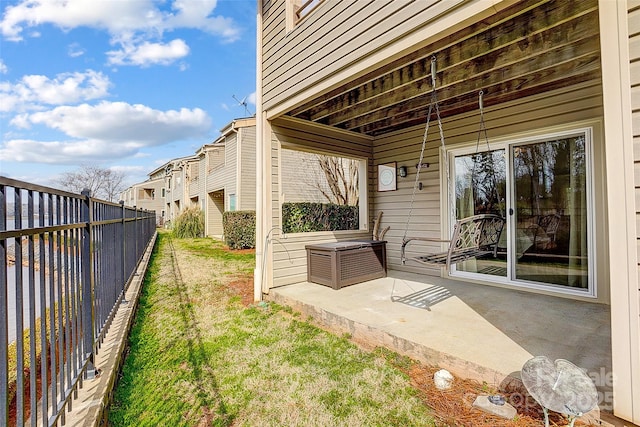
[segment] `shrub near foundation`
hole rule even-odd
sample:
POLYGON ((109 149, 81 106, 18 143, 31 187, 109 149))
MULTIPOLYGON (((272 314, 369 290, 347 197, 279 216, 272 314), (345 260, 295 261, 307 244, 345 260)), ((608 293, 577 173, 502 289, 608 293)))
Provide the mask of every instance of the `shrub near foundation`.
POLYGON ((282 208, 283 231, 287 233, 346 230, 357 230, 359 227, 359 206, 340 205, 329 203, 319 203, 302 202, 298 203, 283 203, 282 208))
POLYGON ((255 248, 256 218, 255 211, 228 211, 223 213, 223 226, 225 242, 231 249, 251 249, 255 248))

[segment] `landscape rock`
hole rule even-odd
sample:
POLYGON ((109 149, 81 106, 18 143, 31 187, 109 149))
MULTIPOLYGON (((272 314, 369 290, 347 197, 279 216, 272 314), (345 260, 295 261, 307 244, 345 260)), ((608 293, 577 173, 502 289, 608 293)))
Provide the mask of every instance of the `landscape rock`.
POLYGON ((517 410, 513 406, 506 402, 502 405, 498 405, 493 403, 489 401, 489 396, 485 395, 481 395, 476 397, 473 406, 486 412, 506 419, 513 419, 517 414, 517 410))

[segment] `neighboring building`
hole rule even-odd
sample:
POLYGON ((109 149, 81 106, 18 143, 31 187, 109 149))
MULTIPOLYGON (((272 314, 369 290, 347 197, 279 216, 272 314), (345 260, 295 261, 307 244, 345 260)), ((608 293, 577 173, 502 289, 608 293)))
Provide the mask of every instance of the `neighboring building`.
POLYGON ((222 216, 224 211, 245 210, 255 210, 255 181, 256 177, 255 138, 255 117, 235 119, 222 130, 221 134, 214 142, 204 145, 197 150, 196 154, 171 160, 151 172, 147 181, 134 185, 122 193, 122 199, 128 205, 155 209, 159 216, 158 224, 169 222, 179 216, 182 210, 192 206, 197 206, 205 212, 205 235, 223 239, 222 216))
MULTIPOLYGON (((336 1, 303 2, 296 0, 258 0, 257 177, 257 242, 266 242, 281 225, 283 149, 334 155, 357 160, 360 165, 360 231, 297 233, 257 254, 255 279, 257 300, 275 287, 307 281, 305 244, 371 237, 373 218, 384 211, 389 271, 446 277, 503 288, 505 292, 529 292, 607 305, 611 313, 611 325, 602 325, 610 334, 615 415, 640 424, 640 303, 638 253, 640 199, 640 3, 634 0, 527 1, 502 0, 336 1), (490 266, 473 262, 459 265, 452 271, 400 263, 400 249, 407 223, 412 235, 448 239, 455 219, 490 210, 507 218, 499 265, 490 266), (434 80, 445 139, 441 144, 435 113, 431 115, 429 133, 425 131, 434 80), (388 183, 378 180, 378 171, 406 167, 407 176, 392 176, 388 183), (489 142, 482 138, 478 103, 481 90, 489 142), (423 146, 425 168, 416 180, 416 168, 423 146), (475 169, 479 158, 484 159, 483 172, 475 169)), ((439 252, 447 246, 425 243, 418 250, 439 252)))
POLYGON ((163 223, 169 223, 178 216, 183 209, 191 205, 189 194, 190 183, 189 178, 189 166, 198 161, 197 156, 188 156, 175 159, 169 161, 157 168, 149 174, 150 179, 158 180, 162 180, 163 184, 163 188, 161 191, 163 199, 162 215, 164 220, 163 223))
POLYGON ((256 173, 255 142, 255 117, 234 120, 221 130, 221 135, 214 141, 201 147, 197 152, 200 184, 200 196, 203 201, 202 207, 205 211, 205 234, 211 237, 223 238, 222 216, 225 211, 250 210, 255 211, 255 181, 256 173))
POLYGON ((132 185, 121 194, 120 198, 126 206, 130 206, 148 210, 152 210, 156 212, 156 224, 161 227, 164 222, 164 199, 165 183, 163 178, 150 178, 146 181, 132 185))

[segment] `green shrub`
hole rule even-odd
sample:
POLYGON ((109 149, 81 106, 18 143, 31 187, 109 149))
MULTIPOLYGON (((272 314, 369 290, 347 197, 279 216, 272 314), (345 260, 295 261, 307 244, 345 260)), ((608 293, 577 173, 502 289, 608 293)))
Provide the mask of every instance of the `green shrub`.
POLYGON ((231 249, 250 249, 255 248, 256 218, 255 211, 228 211, 223 213, 223 226, 225 242, 231 249))
POLYGON ((285 233, 307 232, 318 231, 353 230, 359 229, 359 206, 342 205, 323 203, 315 203, 303 202, 301 203, 285 203, 282 205, 283 225, 283 229, 285 233))
POLYGON ((189 207, 181 212, 179 216, 173 221, 173 233, 176 238, 195 238, 204 236, 204 212, 197 207, 189 207))

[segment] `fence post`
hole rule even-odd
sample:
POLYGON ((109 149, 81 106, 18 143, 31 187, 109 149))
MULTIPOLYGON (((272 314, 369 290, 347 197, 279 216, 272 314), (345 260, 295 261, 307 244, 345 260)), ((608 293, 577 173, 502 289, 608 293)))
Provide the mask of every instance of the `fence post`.
MULTIPOLYGON (((0 425, 8 425, 8 348, 8 309, 8 294, 5 286, 0 292, 0 309, 2 310, 0 314, 0 425)), ((7 264, 6 260, 7 253, 6 240, 0 240, 0 279, 1 283, 7 283, 7 264)), ((0 184, 0 231, 6 231, 6 205, 5 186, 0 184)))
POLYGON ((81 219, 84 224, 82 239, 82 293, 83 301, 82 305, 83 331, 83 343, 85 354, 88 359, 86 373, 86 378, 90 380, 95 378, 94 352, 94 294, 93 271, 92 234, 92 213, 90 191, 86 189, 80 193, 84 196, 82 206, 81 219))
POLYGON ((127 280, 127 269, 126 244, 127 240, 126 223, 126 211, 124 199, 120 201, 121 209, 121 222, 122 244, 122 260, 120 268, 122 272, 121 279, 123 286, 124 291, 126 292, 127 280))
POLYGON ((138 210, 137 206, 134 206, 135 217, 134 224, 134 239, 135 263, 133 263, 137 265, 137 262, 139 258, 138 245, 138 232, 139 234, 138 227, 138 210))

